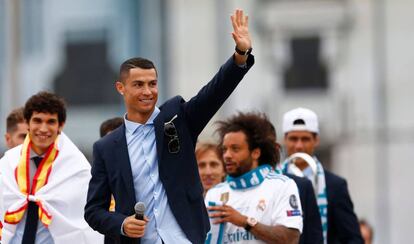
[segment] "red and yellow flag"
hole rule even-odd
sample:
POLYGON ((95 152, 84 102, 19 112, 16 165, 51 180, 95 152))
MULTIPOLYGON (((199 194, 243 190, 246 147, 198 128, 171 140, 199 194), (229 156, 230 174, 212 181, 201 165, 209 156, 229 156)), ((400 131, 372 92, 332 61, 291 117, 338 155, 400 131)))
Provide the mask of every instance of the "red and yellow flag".
POLYGON ((57 138, 54 143, 50 145, 44 157, 38 167, 32 182, 32 187, 30 191, 30 174, 29 176, 30 168, 30 149, 32 145, 29 135, 27 135, 23 144, 20 159, 15 171, 15 179, 20 190, 27 198, 24 205, 15 211, 6 211, 4 219, 6 223, 13 224, 19 223, 23 217, 28 205, 28 201, 35 201, 39 208, 39 219, 46 227, 51 223, 52 217, 44 207, 40 200, 36 199, 34 196, 43 186, 47 184, 54 160, 55 160, 59 152, 57 148, 57 138))

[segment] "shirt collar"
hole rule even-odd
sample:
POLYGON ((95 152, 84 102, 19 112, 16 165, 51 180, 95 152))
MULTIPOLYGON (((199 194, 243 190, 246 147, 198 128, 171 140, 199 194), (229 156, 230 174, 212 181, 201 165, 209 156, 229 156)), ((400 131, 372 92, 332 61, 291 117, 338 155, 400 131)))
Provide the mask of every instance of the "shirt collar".
MULTIPOLYGON (((144 125, 144 124, 139 123, 131 121, 127 119, 127 113, 125 113, 124 118, 125 125, 127 133, 133 134, 138 128, 144 125)), ((145 124, 146 125, 153 125, 154 123, 155 118, 157 117, 160 112, 160 109, 157 107, 156 106, 153 112, 150 117, 145 124)))
POLYGON ((32 159, 36 157, 44 157, 45 155, 45 153, 41 155, 38 155, 36 152, 35 153, 33 149, 30 149, 30 159, 32 159))

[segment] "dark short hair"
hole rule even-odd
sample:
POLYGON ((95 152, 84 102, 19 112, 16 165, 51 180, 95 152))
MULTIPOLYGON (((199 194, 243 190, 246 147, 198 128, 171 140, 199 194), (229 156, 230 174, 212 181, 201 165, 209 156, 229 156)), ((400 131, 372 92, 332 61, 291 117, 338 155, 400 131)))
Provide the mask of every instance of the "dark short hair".
POLYGON ((42 91, 30 97, 27 101, 24 108, 24 117, 27 122, 29 122, 34 112, 43 113, 54 114, 58 114, 58 121, 61 126, 66 120, 66 108, 64 100, 60 97, 53 93, 51 93, 46 91, 42 91))
POLYGON ((274 166, 278 163, 280 159, 279 146, 276 141, 276 134, 273 126, 264 113, 257 113, 253 112, 245 113, 240 112, 226 120, 216 122, 218 125, 216 132, 218 132, 220 137, 220 145, 222 146, 224 137, 227 133, 236 132, 242 132, 246 135, 246 139, 250 150, 251 151, 257 148, 261 149, 261 154, 258 160, 260 165, 267 164, 274 166))
POLYGON ((17 125, 20 123, 24 123, 25 121, 23 114, 23 107, 19 107, 11 111, 6 120, 6 130, 8 133, 12 133, 13 132, 17 129, 17 125))
POLYGON ((140 57, 136 57, 129 59, 122 63, 120 67, 119 74, 119 78, 118 80, 122 82, 124 81, 124 77, 128 74, 129 70, 134 68, 149 69, 155 69, 157 76, 157 70, 153 62, 147 59, 140 57))
POLYGON ((122 117, 116 117, 104 121, 100 126, 100 137, 102 137, 109 133, 110 132, 114 130, 123 124, 124 121, 122 117))

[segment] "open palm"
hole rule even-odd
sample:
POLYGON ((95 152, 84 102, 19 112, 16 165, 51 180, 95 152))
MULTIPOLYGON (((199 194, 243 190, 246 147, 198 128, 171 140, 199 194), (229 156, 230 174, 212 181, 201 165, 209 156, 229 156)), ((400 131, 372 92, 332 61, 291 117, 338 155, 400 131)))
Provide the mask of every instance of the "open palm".
POLYGON ((233 30, 232 35, 238 49, 244 51, 250 48, 251 48, 252 44, 251 45, 251 40, 248 28, 248 16, 244 15, 243 10, 237 9, 233 15, 231 16, 231 20, 233 28, 233 30))

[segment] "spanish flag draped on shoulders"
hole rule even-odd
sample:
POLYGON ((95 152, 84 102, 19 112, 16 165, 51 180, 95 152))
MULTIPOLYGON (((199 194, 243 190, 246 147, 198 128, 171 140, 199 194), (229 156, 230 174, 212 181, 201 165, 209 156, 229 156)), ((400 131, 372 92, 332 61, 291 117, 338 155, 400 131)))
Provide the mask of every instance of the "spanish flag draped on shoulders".
POLYGON ((27 210, 29 201, 35 202, 38 206, 39 221, 47 228, 51 235, 55 244, 77 243, 78 244, 103 243, 103 236, 90 228, 84 219, 84 208, 86 201, 88 183, 91 177, 90 172, 90 165, 85 157, 65 134, 61 133, 53 144, 49 146, 31 181, 29 176, 30 168, 31 140, 28 135, 23 144, 8 151, 0 161, 0 170, 3 180, 4 217, 2 236, 2 243, 8 243, 13 238, 16 228, 24 217, 27 210))

